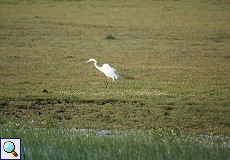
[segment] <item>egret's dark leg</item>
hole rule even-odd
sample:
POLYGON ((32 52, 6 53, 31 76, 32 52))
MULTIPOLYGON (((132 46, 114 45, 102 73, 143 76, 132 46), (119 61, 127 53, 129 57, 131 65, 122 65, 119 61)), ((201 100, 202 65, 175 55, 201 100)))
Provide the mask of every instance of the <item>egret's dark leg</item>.
POLYGON ((109 84, 110 78, 106 81, 106 88, 107 88, 109 84))
POLYGON ((112 81, 112 79, 110 77, 107 82, 106 89, 112 81))
POLYGON ((112 79, 110 77, 109 82, 110 86, 112 83, 112 79))
POLYGON ((112 79, 110 79, 110 83, 112 86, 112 79))

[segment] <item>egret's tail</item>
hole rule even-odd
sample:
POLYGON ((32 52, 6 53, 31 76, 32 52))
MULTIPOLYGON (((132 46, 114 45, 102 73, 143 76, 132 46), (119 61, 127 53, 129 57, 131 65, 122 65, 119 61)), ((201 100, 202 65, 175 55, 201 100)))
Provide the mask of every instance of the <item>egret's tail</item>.
POLYGON ((116 80, 119 79, 120 76, 118 72, 116 72, 115 76, 114 76, 116 80))

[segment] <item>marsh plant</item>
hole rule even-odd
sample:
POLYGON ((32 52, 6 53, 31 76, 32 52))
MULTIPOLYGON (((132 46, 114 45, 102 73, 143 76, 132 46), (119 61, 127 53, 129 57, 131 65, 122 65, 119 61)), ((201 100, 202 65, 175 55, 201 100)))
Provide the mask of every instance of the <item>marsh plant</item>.
POLYGON ((59 159, 61 160, 66 159, 96 159, 101 160, 114 159, 141 159, 145 160, 156 159, 160 160, 197 159, 207 159, 211 160, 218 159, 229 159, 229 139, 225 138, 217 137, 213 135, 208 135, 204 136, 188 134, 183 133, 177 130, 172 130, 161 128, 157 128, 147 131, 134 130, 124 131, 111 131, 104 134, 98 130, 89 130, 84 132, 80 129, 45 129, 32 128, 34 129, 24 128, 16 129, 9 126, 6 126, 0 129, 0 133, 1 137, 18 137, 22 138, 23 146, 23 159, 28 160, 48 159, 52 160, 59 159))
POLYGON ((115 37, 110 33, 106 34, 106 35, 105 39, 108 40, 115 40, 115 37))

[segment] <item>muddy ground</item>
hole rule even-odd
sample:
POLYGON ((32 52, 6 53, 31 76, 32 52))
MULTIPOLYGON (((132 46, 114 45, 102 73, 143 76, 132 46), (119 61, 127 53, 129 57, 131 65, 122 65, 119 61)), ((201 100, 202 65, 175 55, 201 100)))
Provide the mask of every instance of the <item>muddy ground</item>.
MULTIPOLYGON (((111 124, 120 119, 119 121, 122 122, 121 118, 128 117, 134 117, 135 115, 130 114, 126 108, 122 110, 123 106, 130 106, 139 107, 143 105, 143 103, 138 101, 131 101, 133 102, 115 100, 93 101, 93 100, 73 102, 65 99, 61 100, 44 100, 40 99, 34 100, 14 100, 12 99, 8 100, 0 100, 0 113, 1 117, 0 121, 1 123, 14 122, 20 122, 27 123, 27 122, 31 125, 46 127, 56 127, 55 123, 64 127, 73 127, 94 128, 96 127, 111 128, 111 124), (98 125, 101 121, 103 125, 98 125), (116 109, 112 108, 110 107, 116 107, 116 109), (122 112, 122 114, 118 113, 122 112), (108 125, 105 124, 108 123, 108 125)), ((122 128, 122 123, 121 125, 115 124, 122 128)), ((125 125, 124 128, 129 127, 125 125)))
MULTIPOLYGON (((229 123, 225 121, 213 121, 212 119, 202 116, 205 112, 189 107, 182 108, 173 106, 163 106, 151 107, 139 101, 109 100, 98 100, 72 101, 65 99, 56 100, 54 99, 49 100, 45 99, 23 100, 7 99, 9 100, 0 100, 0 124, 12 124, 18 126, 52 128, 50 127, 67 128, 79 128, 102 129, 115 129, 119 130, 134 129, 149 129, 159 127, 183 130, 184 131, 196 133, 212 133, 229 135, 229 123), (187 114, 190 113, 191 117, 187 114)), ((212 113, 210 114, 216 116, 217 113, 212 113)))

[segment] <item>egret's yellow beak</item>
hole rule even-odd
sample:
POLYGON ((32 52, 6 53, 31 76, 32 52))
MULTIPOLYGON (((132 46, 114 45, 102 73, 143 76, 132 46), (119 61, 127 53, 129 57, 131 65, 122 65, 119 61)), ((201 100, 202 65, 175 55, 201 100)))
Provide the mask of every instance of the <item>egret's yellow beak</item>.
POLYGON ((89 60, 84 63, 86 63, 91 62, 89 60))

